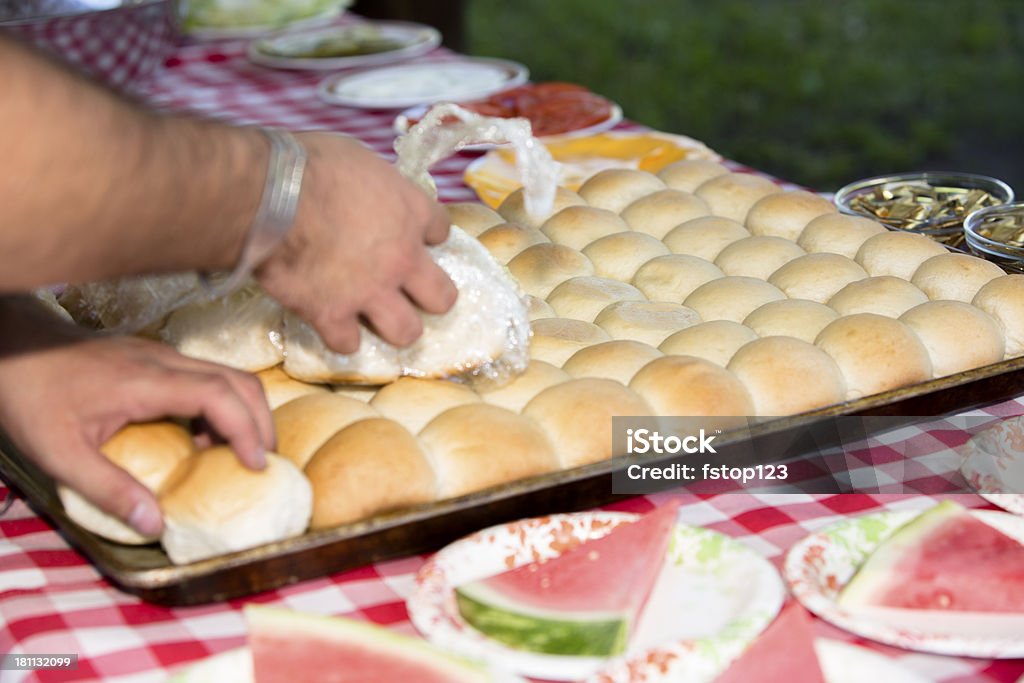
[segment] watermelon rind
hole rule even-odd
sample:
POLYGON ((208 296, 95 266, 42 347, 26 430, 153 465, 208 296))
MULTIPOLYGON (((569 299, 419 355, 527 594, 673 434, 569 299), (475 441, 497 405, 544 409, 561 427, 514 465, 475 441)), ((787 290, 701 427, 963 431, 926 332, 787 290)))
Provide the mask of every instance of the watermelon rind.
POLYGON ((962 513, 965 509, 955 502, 946 500, 920 514, 898 528, 871 554, 841 591, 837 599, 837 604, 842 607, 853 608, 873 604, 872 598, 890 582, 893 569, 897 567, 909 548, 916 546, 921 538, 925 538, 949 519, 962 513))
POLYGON ((606 657, 622 653, 626 647, 629 631, 629 624, 626 616, 609 614, 604 618, 592 614, 582 615, 580 619, 567 619, 563 613, 557 617, 499 607, 476 592, 472 583, 455 590, 458 609, 464 620, 478 630, 493 639, 515 649, 545 654, 606 657))

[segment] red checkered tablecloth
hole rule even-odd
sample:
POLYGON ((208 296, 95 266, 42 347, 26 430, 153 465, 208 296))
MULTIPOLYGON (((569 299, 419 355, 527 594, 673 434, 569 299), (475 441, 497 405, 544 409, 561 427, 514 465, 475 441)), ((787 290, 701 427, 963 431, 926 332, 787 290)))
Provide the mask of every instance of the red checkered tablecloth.
MULTIPOLYGON (((413 633, 404 605, 424 556, 378 564, 239 600, 204 607, 172 609, 150 605, 115 589, 44 520, 19 499, 0 519, 0 653, 77 653, 80 667, 74 672, 0 671, 0 682, 77 680, 160 681, 184 665, 245 643, 245 625, 240 609, 248 601, 275 604, 312 612, 345 615, 413 633)), ((914 461, 920 469, 907 485, 921 494, 769 495, 722 493, 697 496, 679 491, 625 499, 607 508, 643 512, 669 497, 682 497, 681 520, 729 535, 771 558, 779 566, 786 550, 810 532, 847 517, 885 510, 921 509, 946 496, 944 484, 956 470, 948 453, 967 438, 966 432, 938 423, 927 428, 907 427, 868 443, 873 463, 914 461)), ((142 96, 161 108, 192 111, 239 123, 341 131, 361 138, 383 154, 391 155, 393 112, 365 111, 322 104, 314 92, 321 75, 267 70, 246 62, 240 42, 190 46, 180 49, 162 73, 142 91, 142 96)), ((898 650, 858 640, 818 620, 818 635, 857 642, 889 656, 931 680, 947 683, 1011 683, 1024 673, 1024 661, 993 661, 930 655, 898 650)), ((461 183, 461 173, 473 156, 463 154, 439 163, 433 170, 443 201, 473 200, 473 193, 461 183)), ((974 413, 982 418, 1024 414, 1024 403, 1009 401, 974 413)), ((987 505, 979 496, 961 494, 955 497, 970 508, 987 505)), ((440 49, 426 58, 443 60, 457 57, 440 49)), ((10 493, 0 485, 0 496, 10 493)))

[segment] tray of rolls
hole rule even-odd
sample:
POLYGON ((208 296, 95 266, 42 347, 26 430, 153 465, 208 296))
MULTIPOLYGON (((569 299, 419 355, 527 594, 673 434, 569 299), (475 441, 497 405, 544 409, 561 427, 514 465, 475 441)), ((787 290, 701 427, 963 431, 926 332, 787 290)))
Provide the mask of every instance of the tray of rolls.
MULTIPOLYGON (((511 274, 526 297, 531 330, 525 369, 509 382, 459 383, 443 378, 404 376, 380 385, 302 381, 275 357, 257 372, 274 413, 278 444, 272 485, 248 476, 227 452, 189 452, 185 430, 171 423, 139 426, 122 438, 171 461, 164 481, 153 483, 177 539, 121 541, 110 529, 86 530, 73 495, 61 492, 3 445, 0 461, 7 479, 37 504, 112 581, 151 602, 193 604, 225 599, 399 556, 427 551, 482 527, 515 518, 591 507, 612 500, 611 477, 623 464, 612 450, 612 416, 746 416, 769 419, 752 427, 761 434, 798 429, 832 415, 940 415, 1019 394, 1024 358, 1024 275, 1009 275, 993 264, 947 248, 923 236, 891 230, 866 218, 839 214, 830 201, 804 190, 785 190, 772 180, 706 160, 679 160, 656 173, 627 169, 602 169, 574 191, 559 187, 550 215, 529 216, 522 191, 512 192, 495 210, 479 203, 448 204, 452 223, 477 240, 511 274), (253 547, 237 550, 230 539, 246 539, 253 547), (180 468, 175 458, 204 465, 180 468)), ((723 433, 720 443, 750 439, 750 430, 723 433)))

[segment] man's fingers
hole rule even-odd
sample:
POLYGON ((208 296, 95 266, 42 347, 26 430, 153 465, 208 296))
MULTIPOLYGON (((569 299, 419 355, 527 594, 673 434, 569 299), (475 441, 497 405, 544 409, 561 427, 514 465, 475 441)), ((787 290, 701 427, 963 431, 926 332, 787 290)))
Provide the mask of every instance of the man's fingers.
POLYGON ((154 495, 124 470, 115 465, 97 451, 84 447, 77 453, 61 454, 72 459, 73 463, 62 463, 59 472, 50 472, 68 486, 76 491, 102 510, 126 523, 143 536, 156 537, 162 532, 163 524, 160 508, 154 495))
POLYGON ((429 245, 435 245, 444 242, 448 237, 450 229, 450 221, 447 212, 439 205, 435 204, 434 206, 424 234, 424 241, 429 245))
POLYGON ((313 326, 327 347, 338 353, 345 354, 352 354, 359 350, 361 333, 357 319, 353 317, 340 320, 323 317, 314 322, 313 326))
POLYGON ((380 294, 366 305, 364 314, 379 336, 385 341, 399 347, 407 346, 416 340, 422 333, 422 321, 418 312, 411 302, 400 291, 391 291, 380 294))
POLYGON ((428 313, 439 314, 447 312, 455 302, 458 292, 454 284, 445 271, 432 260, 424 249, 421 253, 420 262, 409 275, 403 287, 406 294, 421 308, 428 313))

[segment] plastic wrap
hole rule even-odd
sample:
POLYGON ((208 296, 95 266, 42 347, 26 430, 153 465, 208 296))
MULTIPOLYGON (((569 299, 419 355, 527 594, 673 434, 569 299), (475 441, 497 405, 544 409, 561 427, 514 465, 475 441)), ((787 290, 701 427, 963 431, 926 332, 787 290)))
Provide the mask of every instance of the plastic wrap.
POLYGON ((209 300, 197 273, 190 272, 166 275, 125 278, 107 281, 68 286, 60 297, 60 302, 79 324, 116 333, 153 333, 160 328, 168 315, 176 309, 192 303, 200 303, 209 300))

